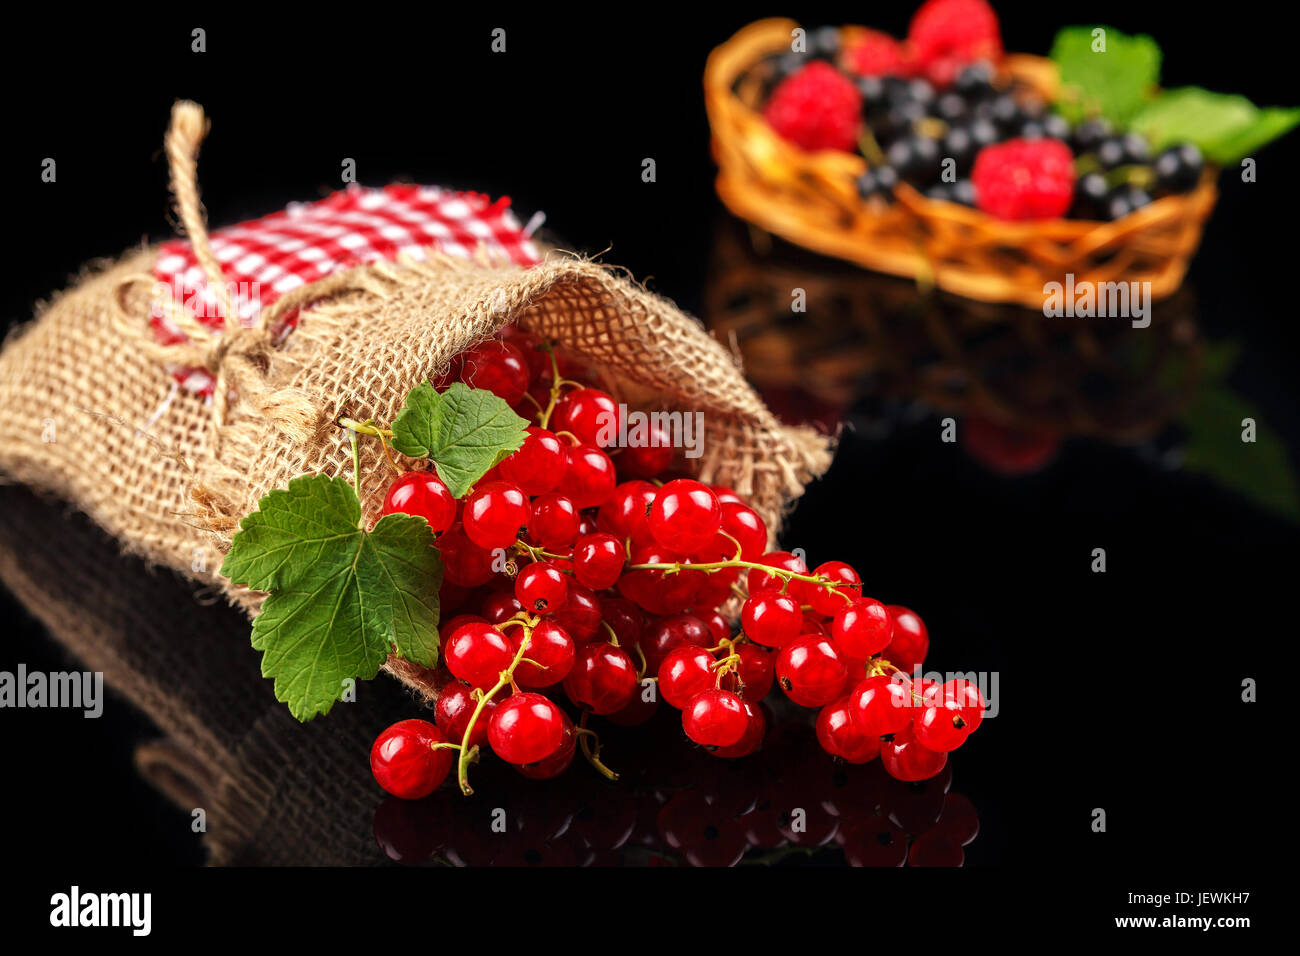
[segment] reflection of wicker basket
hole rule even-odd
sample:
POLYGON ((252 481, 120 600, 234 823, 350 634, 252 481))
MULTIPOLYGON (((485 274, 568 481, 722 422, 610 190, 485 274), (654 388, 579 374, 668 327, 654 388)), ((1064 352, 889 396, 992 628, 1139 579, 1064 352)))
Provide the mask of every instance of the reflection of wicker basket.
MULTIPOLYGON (((957 204, 927 199, 903 184, 890 207, 863 202, 854 183, 868 165, 860 155, 834 151, 807 152, 779 138, 757 111, 760 89, 752 70, 767 56, 788 50, 794 21, 769 19, 750 24, 710 54, 704 77, 706 104, 713 135, 713 152, 720 169, 716 185, 723 202, 737 215, 805 247, 891 274, 928 278, 946 290, 971 298, 1042 308, 1045 284, 1072 272, 1076 282, 1149 281, 1153 298, 1167 296, 1179 286, 1216 198, 1214 171, 1209 169, 1191 193, 1165 197, 1121 219, 1106 223, 1065 220, 1006 222, 957 204)), ((1056 77, 1050 63, 1037 57, 1011 55, 1003 61, 1003 73, 1049 96, 1056 77)))

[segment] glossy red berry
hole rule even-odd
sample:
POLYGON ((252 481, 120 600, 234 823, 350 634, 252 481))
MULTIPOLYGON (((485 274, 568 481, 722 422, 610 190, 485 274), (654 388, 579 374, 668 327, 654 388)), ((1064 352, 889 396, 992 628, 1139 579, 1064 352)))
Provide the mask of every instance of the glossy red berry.
MULTIPOLYGON (((765 590, 783 590, 797 599, 802 604, 810 604, 807 582, 791 581, 788 586, 783 587, 784 582, 780 576, 754 569, 749 571, 747 579, 747 587, 750 594, 765 590)), ((768 552, 755 560, 760 563, 776 568, 780 568, 794 573, 806 575, 808 571, 806 564, 802 559, 786 551, 768 552)))
POLYGON ((519 449, 501 461, 498 467, 501 478, 516 485, 530 496, 539 495, 553 490, 562 479, 567 463, 565 444, 550 431, 536 426, 529 426, 524 443, 519 449))
POLYGON ((370 755, 371 770, 375 780, 388 793, 403 799, 418 799, 426 796, 438 787, 448 775, 453 761, 453 754, 450 748, 433 749, 432 744, 446 742, 444 735, 436 726, 424 720, 409 719, 395 723, 380 734, 373 744, 370 755))
POLYGON ((531 376, 527 360, 521 351, 511 343, 499 340, 489 340, 461 354, 459 380, 472 388, 485 389, 496 395, 512 406, 519 402, 528 388, 531 376))
POLYGON ((932 751, 946 753, 956 749, 962 745, 971 731, 970 725, 962 713, 962 707, 954 700, 946 699, 940 694, 936 694, 927 702, 915 708, 912 728, 918 743, 932 751))
POLYGON ((657 487, 646 481, 626 481, 618 485, 605 503, 600 506, 597 519, 599 529, 613 534, 622 539, 629 539, 635 544, 649 544, 652 540, 647 521, 650 509, 657 494, 657 487))
POLYGON ((452 674, 474 687, 485 689, 492 687, 498 682, 500 673, 508 668, 513 661, 514 651, 510 643, 496 627, 485 623, 472 623, 463 626, 454 633, 444 649, 444 661, 452 674))
POLYGON ((556 489, 560 493, 571 499, 579 509, 599 507, 613 494, 616 480, 614 466, 608 455, 593 445, 585 444, 566 448, 566 470, 556 489))
POLYGON ((541 694, 525 692, 513 695, 497 707, 489 723, 488 741, 493 751, 508 763, 524 765, 540 761, 554 754, 565 741, 564 715, 554 703, 541 694))
POLYGON ((586 387, 569 391, 562 395, 555 405, 550 423, 555 432, 566 431, 572 433, 583 443, 601 448, 613 446, 618 439, 619 414, 618 405, 610 395, 598 389, 586 387))
POLYGON ((650 424, 645 430, 644 435, 637 435, 638 442, 634 444, 633 435, 629 433, 627 445, 619 457, 618 465, 622 473, 633 478, 646 478, 653 477, 667 470, 673 462, 675 452, 670 435, 656 424, 650 424))
POLYGON ((582 536, 574 545, 574 573, 579 581, 595 590, 603 590, 613 586, 621 575, 624 566, 626 555, 623 543, 611 533, 599 532, 582 536))
POLYGON ((892 676, 878 675, 866 678, 857 685, 849 695, 850 716, 858 730, 864 734, 877 737, 898 732, 910 725, 913 716, 912 701, 912 682, 905 677, 896 674, 892 676))
POLYGON ((532 503, 532 515, 529 525, 529 538, 543 548, 552 549, 571 546, 578 537, 581 522, 579 510, 570 498, 555 493, 546 493, 535 498, 532 503))
POLYGON ((741 616, 742 630, 750 639, 770 647, 782 647, 800 635, 803 625, 803 612, 797 600, 790 595, 774 590, 765 590, 751 594, 742 607, 741 616))
POLYGON ((724 688, 735 691, 746 701, 755 703, 767 696, 773 685, 775 677, 773 654, 753 644, 743 643, 736 646, 735 652, 740 658, 737 670, 724 679, 724 688))
POLYGON ((516 541, 521 531, 527 528, 531 515, 529 499, 518 486, 502 481, 491 481, 477 487, 466 500, 462 520, 466 534, 477 545, 488 550, 508 547, 516 541))
POLYGON ((425 518, 434 533, 444 532, 454 523, 456 515, 456 502, 444 483, 432 472, 408 472, 399 477, 388 490, 382 508, 383 515, 403 513, 425 518))
POLYGON ((859 598, 852 603, 842 606, 832 618, 831 635, 836 647, 845 655, 852 658, 863 660, 881 652, 888 646, 893 636, 894 624, 893 618, 883 604, 871 598, 859 598))
POLYGON ((953 701, 959 706, 961 714, 969 726, 969 732, 973 732, 983 720, 987 706, 984 696, 977 685, 965 679, 954 679, 943 684, 941 690, 943 699, 953 701))
POLYGON ((767 721, 762 710, 756 701, 742 699, 742 704, 747 720, 746 730, 738 742, 729 746, 713 748, 709 751, 713 756, 721 758, 737 758, 747 756, 758 750, 762 743, 765 734, 767 721))
MULTIPOLYGON (((551 686, 563 680, 571 670, 575 661, 576 644, 566 630, 549 619, 542 619, 531 631, 529 646, 514 673, 516 682, 522 687, 537 688, 551 686)), ((523 626, 517 623, 505 628, 505 634, 517 654, 524 636, 523 626)))
POLYGON ((910 724, 893 735, 892 739, 882 742, 880 755, 882 764, 889 775, 901 781, 911 782, 929 779, 942 771, 947 761, 947 754, 930 750, 918 742, 910 724))
POLYGON ((928 630, 922 620, 914 611, 900 605, 887 605, 894 623, 893 634, 890 644, 883 653, 884 658, 905 672, 912 672, 923 663, 929 648, 928 630))
POLYGON ((659 695, 671 706, 682 710, 698 694, 714 686, 716 682, 716 672, 713 668, 715 657, 703 647, 688 645, 676 648, 669 652, 658 669, 659 695))
POLYGON ((777 681, 792 701, 804 707, 818 707, 830 702, 841 692, 847 671, 846 665, 828 638, 821 635, 809 634, 797 638, 783 646, 777 656, 775 667, 777 681))
POLYGON ((597 715, 609 714, 620 710, 630 702, 638 686, 637 671, 625 650, 605 642, 592 642, 581 647, 576 656, 574 666, 564 681, 564 689, 575 704, 589 708, 597 715))
POLYGON ((497 592, 484 599, 480 609, 484 618, 491 624, 498 625, 524 611, 524 606, 512 592, 497 592))
POLYGON ((808 593, 809 603, 817 613, 826 616, 831 616, 861 595, 861 581, 856 571, 849 565, 840 561, 828 561, 818 566, 814 571, 815 575, 835 586, 826 586, 808 585, 808 593))
POLYGON ((712 687, 696 694, 683 709, 683 730, 692 741, 705 747, 728 747, 740 741, 749 725, 749 715, 742 700, 733 693, 712 687))
POLYGON ((731 637, 731 628, 726 619, 711 606, 691 608, 690 614, 696 617, 705 624, 715 644, 731 637))
MULTIPOLYGON (((448 740, 455 743, 461 743, 477 704, 471 693, 472 687, 460 682, 452 682, 445 686, 440 693, 434 708, 435 723, 448 740)), ((486 740, 488 721, 499 702, 499 697, 487 702, 474 725, 468 744, 470 746, 482 745, 486 740)))
POLYGON ((679 647, 686 646, 709 647, 711 635, 706 624, 694 615, 682 614, 656 619, 643 634, 639 644, 645 657, 648 673, 656 673, 669 653, 679 647))
POLYGON ((693 554, 710 544, 721 526, 722 507, 713 491, 706 485, 691 479, 677 479, 669 482, 659 489, 648 517, 649 529, 657 544, 682 554, 693 554))
POLYGON ((570 580, 568 584, 568 597, 563 607, 552 613, 550 620, 565 629, 577 645, 591 640, 599 632, 604 600, 597 597, 593 591, 577 581, 570 580))
POLYGON ((577 737, 571 719, 560 710, 564 728, 562 742, 554 753, 534 763, 523 765, 514 765, 516 770, 525 777, 537 780, 553 779, 569 767, 575 756, 577 745, 577 737))
POLYGON ((568 578, 550 560, 530 564, 521 570, 515 580, 515 595, 526 611, 532 614, 545 615, 550 614, 562 608, 567 601, 568 593, 568 578))
POLYGON ((849 697, 843 697, 825 706, 819 713, 816 723, 816 735, 823 749, 833 756, 837 756, 853 764, 866 763, 880 754, 880 741, 878 737, 862 733, 852 724, 849 712, 849 697))
POLYGON ((632 602, 620 596, 609 595, 599 598, 600 617, 613 631, 619 645, 626 649, 640 644, 646 623, 644 613, 632 602))
POLYGON ((443 561, 445 580, 461 587, 471 588, 486 584, 494 576, 492 552, 472 542, 465 532, 462 524, 456 523, 438 539, 437 545, 443 561))

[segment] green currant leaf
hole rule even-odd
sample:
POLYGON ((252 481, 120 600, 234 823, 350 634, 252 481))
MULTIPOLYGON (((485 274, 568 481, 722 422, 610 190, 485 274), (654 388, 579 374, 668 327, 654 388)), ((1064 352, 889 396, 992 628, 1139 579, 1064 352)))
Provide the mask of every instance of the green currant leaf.
POLYGON ((1210 161, 1220 165, 1232 164, 1300 124, 1300 109, 1260 109, 1244 97, 1216 93, 1196 87, 1184 87, 1165 91, 1156 100, 1142 108, 1132 119, 1132 128, 1146 136, 1155 150, 1181 141, 1194 143, 1210 161))
POLYGON ((504 400, 487 390, 470 388, 459 381, 440 394, 428 383, 419 384, 409 393, 405 404, 392 424, 393 446, 400 452, 411 457, 432 459, 439 476, 455 498, 462 498, 484 474, 504 458, 521 447, 527 435, 527 421, 514 413, 504 400))
POLYGON ((1073 122, 1097 112, 1121 126, 1126 126, 1133 114, 1151 98, 1157 86, 1161 61, 1161 49, 1151 37, 1143 35, 1131 36, 1109 27, 1104 28, 1105 49, 1101 51, 1092 26, 1066 27, 1057 33, 1050 55, 1058 67, 1061 83, 1061 95, 1057 103, 1057 109, 1073 122))
POLYGON ((442 581, 442 562, 425 519, 397 513, 383 517, 369 533, 361 529, 361 505, 347 480, 316 475, 299 477, 261 499, 258 509, 243 519, 220 571, 227 579, 269 593, 253 626, 252 646, 263 652, 262 674, 275 680, 275 694, 300 721, 328 712, 344 690, 344 679, 373 679, 390 651, 425 667, 435 666, 438 658, 439 589, 442 581))

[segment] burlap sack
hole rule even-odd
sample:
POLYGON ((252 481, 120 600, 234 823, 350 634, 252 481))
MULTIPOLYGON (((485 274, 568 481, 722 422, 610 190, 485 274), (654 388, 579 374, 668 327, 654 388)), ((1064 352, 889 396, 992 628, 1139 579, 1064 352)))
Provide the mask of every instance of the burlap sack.
MULTIPOLYGON (((829 441, 811 429, 781 425, 745 381, 736 359, 687 314, 608 267, 555 252, 534 268, 456 260, 440 255, 356 268, 296 289, 265 308, 254 328, 229 327, 217 336, 171 307, 190 344, 161 346, 146 323, 152 309, 169 305, 152 301, 153 250, 146 248, 126 255, 57 296, 0 353, 0 409, 9 423, 0 453, 0 472, 66 497, 122 542, 125 549, 212 586, 254 615, 261 595, 233 588, 217 572, 239 522, 264 494, 303 473, 351 474, 350 444, 334 422, 340 414, 391 422, 412 387, 443 372, 452 356, 513 322, 600 366, 609 388, 632 408, 701 410, 706 424, 703 456, 697 461, 700 479, 730 486, 751 501, 775 533, 784 509, 830 463, 829 441), (218 381, 211 403, 175 385, 163 362, 205 367, 218 381), (293 309, 300 309, 297 327, 277 346, 270 330, 293 309)), ((177 103, 165 143, 180 219, 213 288, 222 287, 220 267, 210 253, 196 185, 196 157, 207 123, 195 104, 177 103)), ((390 477, 375 442, 361 444, 362 508, 374 520, 390 477)), ((389 669, 419 692, 431 692, 420 669, 390 658, 389 669)))

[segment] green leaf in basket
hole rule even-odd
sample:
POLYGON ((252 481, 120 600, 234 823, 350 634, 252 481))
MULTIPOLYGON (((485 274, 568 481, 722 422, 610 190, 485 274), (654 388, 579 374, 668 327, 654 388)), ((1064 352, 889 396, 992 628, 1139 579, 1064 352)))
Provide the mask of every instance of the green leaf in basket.
POLYGON ((1109 27, 1073 26, 1058 31, 1050 55, 1059 70, 1061 90, 1056 106, 1073 123, 1089 115, 1100 114, 1120 126, 1126 126, 1133 115, 1154 95, 1158 83, 1161 60, 1161 49, 1151 37, 1144 35, 1131 36, 1109 27))
POLYGON ((394 448, 411 457, 432 459, 439 476, 455 498, 463 497, 485 473, 507 456, 520 448, 527 435, 527 421, 514 413, 506 402, 487 390, 470 388, 459 381, 440 394, 427 382, 413 388, 392 426, 394 448))
POLYGON ((1152 102, 1143 107, 1132 119, 1131 127, 1146 136, 1155 150, 1177 142, 1193 142, 1209 160, 1220 165, 1233 164, 1294 127, 1300 122, 1300 109, 1258 108, 1245 97, 1216 93, 1196 87, 1183 87, 1165 91, 1152 102))
POLYGON ((373 679, 390 651, 425 667, 435 666, 438 658, 439 591, 443 566, 430 528, 424 518, 401 514, 385 515, 369 533, 361 529, 361 507, 351 484, 343 478, 314 475, 294 478, 285 489, 273 490, 258 502, 258 509, 243 519, 220 572, 234 583, 269 593, 253 626, 252 646, 263 652, 262 674, 274 679, 275 694, 301 722, 328 711, 343 693, 345 679, 373 679))

